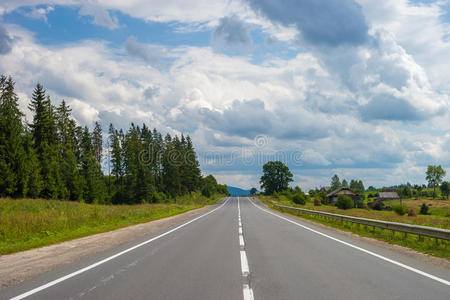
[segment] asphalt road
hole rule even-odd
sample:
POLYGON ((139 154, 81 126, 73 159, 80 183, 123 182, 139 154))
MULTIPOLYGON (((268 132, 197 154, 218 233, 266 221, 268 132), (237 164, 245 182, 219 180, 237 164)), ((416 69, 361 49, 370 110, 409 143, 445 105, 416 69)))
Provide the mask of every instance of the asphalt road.
POLYGON ((247 198, 230 198, 213 210, 187 222, 176 225, 164 231, 74 263, 4 290, 0 291, 0 299, 94 299, 446 299, 450 299, 450 271, 411 256, 344 235, 282 214, 267 210, 254 204, 247 198))

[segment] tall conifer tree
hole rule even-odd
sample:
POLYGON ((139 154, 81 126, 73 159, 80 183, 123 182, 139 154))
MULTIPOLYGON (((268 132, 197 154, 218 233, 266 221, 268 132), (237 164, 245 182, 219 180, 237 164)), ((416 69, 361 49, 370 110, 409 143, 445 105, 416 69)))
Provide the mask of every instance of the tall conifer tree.
POLYGON ((28 179, 26 169, 26 154, 23 145, 23 134, 24 130, 22 120, 23 114, 19 111, 18 98, 14 90, 14 83, 11 77, 7 78, 3 76, 0 79, 0 169, 0 192, 5 196, 22 197, 26 195, 28 186, 28 179))

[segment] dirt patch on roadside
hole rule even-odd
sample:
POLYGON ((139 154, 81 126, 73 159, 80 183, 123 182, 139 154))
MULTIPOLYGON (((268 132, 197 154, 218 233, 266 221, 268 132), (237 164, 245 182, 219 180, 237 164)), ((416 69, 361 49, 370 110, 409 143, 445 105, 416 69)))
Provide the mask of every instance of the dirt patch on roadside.
POLYGON ((313 221, 308 219, 302 218, 298 216, 270 209, 267 205, 260 200, 256 198, 252 198, 255 203, 263 207, 276 212, 284 215, 287 217, 298 219, 303 222, 328 230, 344 235, 353 239, 362 241, 393 251, 401 252, 401 253, 425 262, 430 263, 443 268, 450 270, 450 260, 445 259, 437 257, 416 251, 410 248, 404 247, 399 245, 391 244, 383 241, 368 237, 361 236, 351 232, 342 230, 313 221))
POLYGON ((107 250, 138 238, 161 231, 175 224, 191 219, 208 211, 217 206, 215 205, 210 205, 181 214, 145 223, 135 225, 108 232, 97 234, 52 245, 7 255, 0 256, 0 289, 13 285, 34 277, 38 275, 52 270, 60 266, 80 260, 80 259, 99 252, 107 250))

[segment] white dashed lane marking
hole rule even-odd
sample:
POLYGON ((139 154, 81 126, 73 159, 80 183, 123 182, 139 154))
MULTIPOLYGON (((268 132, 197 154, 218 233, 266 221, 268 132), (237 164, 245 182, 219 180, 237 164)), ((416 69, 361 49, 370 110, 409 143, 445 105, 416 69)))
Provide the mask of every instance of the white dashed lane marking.
POLYGON ((246 300, 252 300, 254 299, 253 295, 253 291, 251 287, 250 286, 250 282, 249 277, 250 271, 248 263, 247 255, 246 255, 244 239, 241 219, 240 202, 239 196, 238 198, 238 221, 239 227, 238 232, 240 249, 241 269, 242 275, 244 280, 243 289, 243 299, 246 300))

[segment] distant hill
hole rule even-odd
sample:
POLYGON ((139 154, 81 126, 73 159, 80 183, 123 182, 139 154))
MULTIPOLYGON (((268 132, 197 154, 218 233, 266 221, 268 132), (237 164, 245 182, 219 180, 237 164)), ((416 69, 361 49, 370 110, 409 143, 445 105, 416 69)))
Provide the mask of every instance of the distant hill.
POLYGON ((227 186, 230 194, 230 196, 236 197, 237 196, 245 196, 250 194, 250 190, 246 190, 239 188, 231 186, 227 186))

